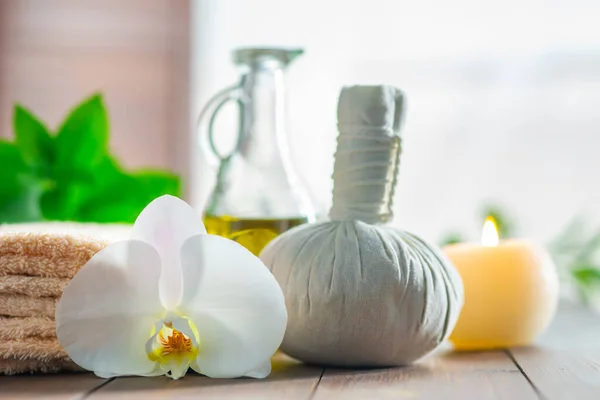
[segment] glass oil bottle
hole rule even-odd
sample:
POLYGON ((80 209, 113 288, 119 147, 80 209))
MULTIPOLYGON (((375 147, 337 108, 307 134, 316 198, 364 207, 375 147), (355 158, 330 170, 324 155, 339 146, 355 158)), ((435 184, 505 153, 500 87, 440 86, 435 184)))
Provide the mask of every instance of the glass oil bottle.
POLYGON ((253 48, 234 50, 233 61, 241 70, 240 82, 216 94, 208 103, 200 115, 199 125, 205 132, 201 135, 202 145, 207 157, 218 160, 218 169, 216 186, 210 195, 204 213, 204 222, 208 233, 222 236, 236 241, 258 256, 266 244, 278 235, 291 228, 314 220, 314 211, 307 192, 302 186, 290 162, 286 127, 285 70, 291 61, 303 53, 301 49, 253 48), (229 102, 236 102, 239 108, 238 135, 233 152, 224 155, 219 152, 215 144, 214 120, 220 109, 229 102))

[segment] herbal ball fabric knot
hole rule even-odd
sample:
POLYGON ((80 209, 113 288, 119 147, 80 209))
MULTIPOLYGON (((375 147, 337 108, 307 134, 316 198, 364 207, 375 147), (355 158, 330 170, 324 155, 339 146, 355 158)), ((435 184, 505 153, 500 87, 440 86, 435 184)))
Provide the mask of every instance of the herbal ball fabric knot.
POLYGON ((300 226, 285 233, 274 240, 263 251, 260 257, 273 273, 284 293, 288 315, 288 323, 281 350, 307 363, 355 367, 397 366, 409 364, 435 349, 452 331, 463 303, 463 287, 458 273, 437 247, 412 234, 386 225, 392 218, 391 205, 399 162, 400 144, 399 130, 404 96, 398 89, 388 86, 359 86, 342 89, 338 106, 339 138, 335 159, 333 204, 330 213, 331 221, 300 226))

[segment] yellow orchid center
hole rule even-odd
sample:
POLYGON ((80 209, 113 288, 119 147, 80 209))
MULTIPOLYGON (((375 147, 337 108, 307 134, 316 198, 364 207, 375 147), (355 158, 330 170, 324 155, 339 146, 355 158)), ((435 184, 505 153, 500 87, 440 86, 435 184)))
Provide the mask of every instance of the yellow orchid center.
POLYGON ((199 339, 194 325, 188 320, 191 329, 194 333, 196 346, 191 337, 174 328, 170 322, 165 322, 162 327, 157 333, 153 332, 153 338, 152 350, 148 352, 148 358, 152 361, 158 362, 161 368, 167 376, 177 379, 185 375, 192 362, 194 362, 199 353, 199 339))

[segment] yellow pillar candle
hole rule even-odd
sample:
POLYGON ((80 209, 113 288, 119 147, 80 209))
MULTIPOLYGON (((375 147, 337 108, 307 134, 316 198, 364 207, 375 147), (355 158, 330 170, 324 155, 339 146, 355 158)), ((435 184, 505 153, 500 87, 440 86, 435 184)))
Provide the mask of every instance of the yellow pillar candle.
POLYGON ((496 225, 492 218, 488 217, 485 222, 482 237, 482 244, 462 243, 445 247, 444 252, 455 265, 464 283, 465 299, 464 305, 455 328, 449 339, 457 350, 477 350, 528 345, 547 327, 554 315, 557 307, 559 286, 556 268, 547 252, 541 247, 528 241, 515 239, 499 241, 496 225))

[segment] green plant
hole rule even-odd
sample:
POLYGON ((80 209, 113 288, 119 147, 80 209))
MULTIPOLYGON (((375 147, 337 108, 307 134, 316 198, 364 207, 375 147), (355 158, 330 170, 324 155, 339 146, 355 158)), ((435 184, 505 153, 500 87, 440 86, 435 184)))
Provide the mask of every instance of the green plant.
POLYGON ((584 218, 577 217, 570 221, 558 236, 552 240, 548 247, 555 261, 560 268, 562 273, 567 275, 567 278, 573 283, 579 297, 584 304, 589 304, 592 300, 593 296, 600 290, 600 264, 597 257, 600 250, 600 230, 592 231, 586 226, 584 218))
POLYGON ((87 222, 116 222, 131 223, 145 206, 155 198, 163 194, 180 195, 180 179, 171 172, 160 170, 125 171, 108 149, 109 129, 107 112, 101 94, 95 94, 76 106, 68 115, 55 133, 50 131, 43 122, 23 106, 15 104, 13 118, 14 142, 0 141, 0 223, 51 220, 63 220, 87 222))

